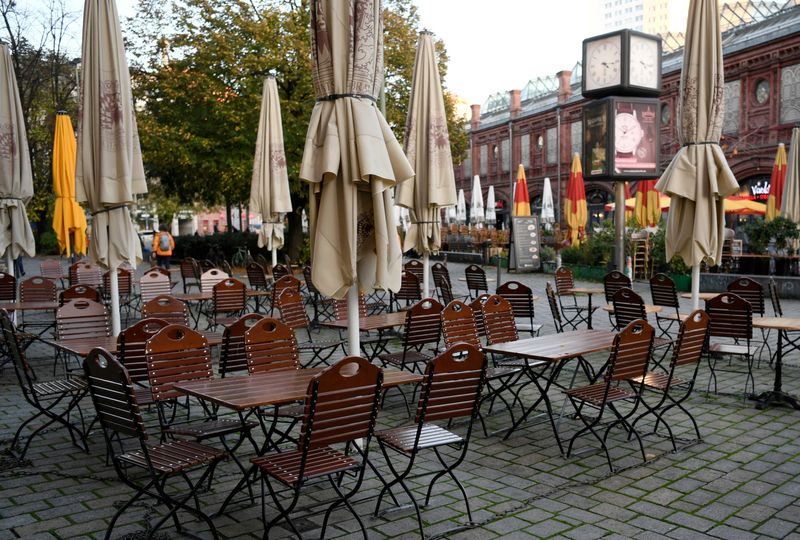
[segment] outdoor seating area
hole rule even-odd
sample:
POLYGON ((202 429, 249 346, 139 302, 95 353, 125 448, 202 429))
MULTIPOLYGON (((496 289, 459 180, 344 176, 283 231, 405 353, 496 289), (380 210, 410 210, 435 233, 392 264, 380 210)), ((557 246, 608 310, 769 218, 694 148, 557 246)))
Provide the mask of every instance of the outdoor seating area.
MULTIPOLYGON (((16 309, 1 316, 5 342, 13 364, 2 371, 3 430, 10 439, 0 465, 0 481, 13 501, 24 493, 49 492, 46 481, 32 488, 21 481, 30 476, 61 477, 64 488, 108 494, 120 503, 102 505, 89 523, 66 526, 66 531, 119 535, 139 531, 173 532, 175 523, 202 536, 236 537, 267 528, 271 537, 308 534, 385 536, 390 531, 459 537, 475 526, 485 533, 501 522, 533 527, 532 515, 561 531, 597 526, 591 508, 599 505, 620 515, 615 525, 633 534, 657 493, 671 493, 672 502, 662 507, 663 526, 700 534, 714 530, 713 518, 693 518, 708 527, 690 530, 676 518, 691 508, 715 507, 713 486, 735 473, 724 485, 753 504, 731 509, 731 517, 752 507, 765 512, 760 495, 735 479, 762 463, 782 470, 780 493, 798 481, 784 446, 800 429, 791 408, 758 409, 748 394, 772 391, 775 370, 784 368, 783 384, 794 393, 800 389, 790 315, 783 315, 784 329, 766 336, 770 349, 747 344, 756 320, 775 318, 751 315, 750 301, 731 293, 707 296, 707 311, 678 310, 672 327, 663 332, 643 299, 653 292, 654 307, 663 296, 663 278, 623 283, 613 274, 606 281, 614 316, 596 316, 589 330, 588 297, 573 279, 566 306, 584 309, 582 318, 560 334, 548 308, 532 309, 557 284, 554 276, 507 276, 472 302, 425 300, 375 315, 359 314, 364 337, 380 337, 380 347, 365 348, 366 358, 347 357, 332 317, 316 330, 308 328, 313 307, 305 302, 310 289, 287 286, 277 297, 277 310, 249 304, 211 334, 205 330, 216 317, 213 294, 183 303, 180 282, 170 284, 174 295, 160 295, 145 303, 117 339, 109 337, 104 301, 80 296, 44 311, 28 311, 23 301, 2 303, 16 309), (588 488, 603 496, 573 517, 565 504, 588 488), (13 319, 24 312, 26 323, 44 326, 54 313, 56 326, 39 336, 19 330, 13 319), (763 430, 762 437, 743 436, 732 414, 763 430), (777 436, 770 461, 746 448, 768 445, 777 436), (47 457, 54 447, 70 458, 54 463, 47 457), (170 304, 181 305, 179 317, 166 321, 170 304), (631 296, 639 299, 638 311, 620 303, 631 296), (697 500, 697 488, 706 485, 707 503, 697 500), (142 484, 136 467, 153 477, 142 484), (668 487, 678 478, 685 489, 668 487)), ((441 267, 461 294, 473 287, 466 278, 483 268, 452 264, 441 267)), ((15 530, 23 535, 37 525, 34 513, 17 513, 15 530)), ((141 270, 130 294, 134 306, 154 271, 141 270)), ((798 502, 788 491, 787 507, 773 509, 773 519, 796 526, 786 515, 798 502)), ((800 311, 798 303, 775 298, 783 310, 800 311)), ((553 315, 564 316, 557 299, 553 315)), ((569 283, 567 268, 556 275, 569 283)))

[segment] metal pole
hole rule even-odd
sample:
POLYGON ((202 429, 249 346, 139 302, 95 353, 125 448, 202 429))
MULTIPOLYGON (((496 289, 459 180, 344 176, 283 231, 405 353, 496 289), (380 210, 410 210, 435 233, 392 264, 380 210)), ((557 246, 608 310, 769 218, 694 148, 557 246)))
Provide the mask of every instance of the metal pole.
POLYGON ((8 274, 16 277, 15 272, 14 264, 14 260, 12 254, 12 247, 13 246, 9 245, 6 251, 6 258, 7 272, 8 274))
POLYGON ((692 266, 691 289, 692 302, 693 310, 699 309, 699 300, 700 278, 700 265, 692 266))
POLYGON ((625 184, 621 180, 615 183, 615 236, 616 264, 618 271, 625 273, 625 251, 624 247, 625 229, 625 184))
POLYGON ((360 356, 360 342, 359 319, 359 295, 358 284, 354 283, 348 291, 347 301, 348 309, 347 315, 348 325, 348 337, 350 356, 360 356))
POLYGON ((119 289, 117 269, 112 267, 110 270, 110 292, 112 328, 112 336, 118 336, 121 330, 120 313, 120 308, 119 289))
POLYGON ((430 295, 430 262, 428 254, 424 254, 422 259, 423 265, 423 285, 422 283, 423 291, 422 289, 423 298, 428 298, 430 295))
POLYGON ((556 107, 557 123, 557 144, 558 148, 557 171, 557 201, 556 205, 557 219, 557 223, 561 224, 561 203, 560 199, 561 191, 561 163, 562 159, 561 148, 561 124, 560 107, 556 107))
POLYGON ((277 264, 278 260, 277 255, 277 249, 273 247, 271 251, 271 256, 273 269, 277 264))

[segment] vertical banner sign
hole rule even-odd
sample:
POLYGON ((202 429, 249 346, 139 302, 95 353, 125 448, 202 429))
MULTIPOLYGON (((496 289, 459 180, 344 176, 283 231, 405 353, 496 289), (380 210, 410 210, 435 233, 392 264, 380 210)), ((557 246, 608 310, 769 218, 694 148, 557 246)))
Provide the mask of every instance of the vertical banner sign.
POLYGON ((513 234, 515 265, 517 272, 531 272, 539 269, 541 265, 540 254, 540 239, 539 216, 529 216, 527 217, 513 217, 513 234))

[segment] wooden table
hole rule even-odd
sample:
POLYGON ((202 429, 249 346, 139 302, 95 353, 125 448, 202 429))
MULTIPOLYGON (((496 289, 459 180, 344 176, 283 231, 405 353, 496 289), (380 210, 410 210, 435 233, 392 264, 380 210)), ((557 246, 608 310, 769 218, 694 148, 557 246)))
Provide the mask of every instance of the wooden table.
POLYGON ((544 388, 540 387, 541 397, 534 402, 514 424, 506 434, 505 439, 524 422, 541 400, 545 403, 553 432, 560 450, 563 456, 563 448, 553 416, 552 409, 548 394, 550 386, 555 382, 563 365, 569 360, 581 357, 586 354, 605 350, 611 347, 616 334, 612 332, 587 329, 583 330, 567 331, 557 334, 525 339, 494 345, 488 345, 483 348, 483 352, 532 360, 545 361, 555 365, 552 374, 549 378, 545 377, 546 383, 544 388))
MULTIPOLYGON (((722 293, 718 292, 701 292, 698 296, 699 300, 707 301, 713 298, 722 293)), ((691 293, 681 293, 681 298, 688 299, 692 299, 691 293)))
MULTIPOLYGON (((117 337, 111 336, 106 337, 77 339, 43 339, 44 342, 53 346, 58 349, 80 357, 86 357, 95 348, 100 347, 113 354, 117 354, 117 337)), ((203 334, 207 339, 209 346, 219 346, 222 342, 222 332, 209 332, 203 334)))
MULTIPOLYGON (((406 313, 404 310, 396 312, 372 315, 359 318, 359 330, 364 331, 384 330, 405 325, 406 313)), ((332 328, 343 329, 348 328, 348 319, 340 319, 320 323, 324 326, 332 328)))
POLYGON ((9 311, 45 311, 58 309, 59 305, 58 301, 47 302, 43 302, 4 302, 0 303, 0 307, 9 311))
MULTIPOLYGON (((192 302, 198 302, 209 301, 213 299, 213 292, 209 291, 205 292, 176 293, 172 295, 175 298, 183 301, 192 302)), ((271 291, 248 289, 246 289, 246 298, 254 298, 268 296, 272 295, 271 291)))
MULTIPOLYGON (((651 305, 645 304, 645 313, 648 314, 659 313, 663 310, 663 306, 651 305)), ((603 305, 602 309, 607 312, 613 314, 614 311, 613 304, 608 304, 604 306, 603 305)))
MULTIPOLYGON (((757 409, 764 409, 769 406, 776 405, 784 405, 793 407, 796 410, 800 410, 800 404, 797 398, 782 390, 782 366, 783 344, 784 334, 791 332, 800 332, 800 318, 776 317, 753 317, 753 328, 774 329, 778 331, 778 336, 775 366, 775 376, 772 390, 763 393, 755 397, 757 409)), ((788 341, 788 334, 786 337, 788 341)))
POLYGON ((602 288, 595 288, 577 287, 569 290, 568 292, 575 294, 584 294, 588 296, 588 318, 587 316, 588 329, 591 330, 592 328, 592 296, 595 294, 605 294, 605 290, 602 288))

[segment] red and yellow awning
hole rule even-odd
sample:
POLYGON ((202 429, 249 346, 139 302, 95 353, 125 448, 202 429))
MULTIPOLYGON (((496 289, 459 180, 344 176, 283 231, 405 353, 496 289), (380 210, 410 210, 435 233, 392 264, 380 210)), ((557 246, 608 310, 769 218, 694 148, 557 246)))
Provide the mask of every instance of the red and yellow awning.
POLYGON ((572 245, 577 246, 583 237, 588 215, 584 183, 581 164, 580 155, 576 152, 573 158, 570 175, 567 187, 566 197, 564 205, 564 212, 567 223, 569 227, 569 237, 572 245))
POLYGON ((530 201, 526 179, 524 166, 520 163, 518 170, 517 179, 515 187, 512 215, 516 217, 527 217, 531 216, 531 212, 530 201))
POLYGON ((660 222, 662 209, 659 194, 655 189, 656 180, 645 180, 637 182, 637 192, 635 198, 635 214, 637 222, 641 227, 655 226, 660 222))

